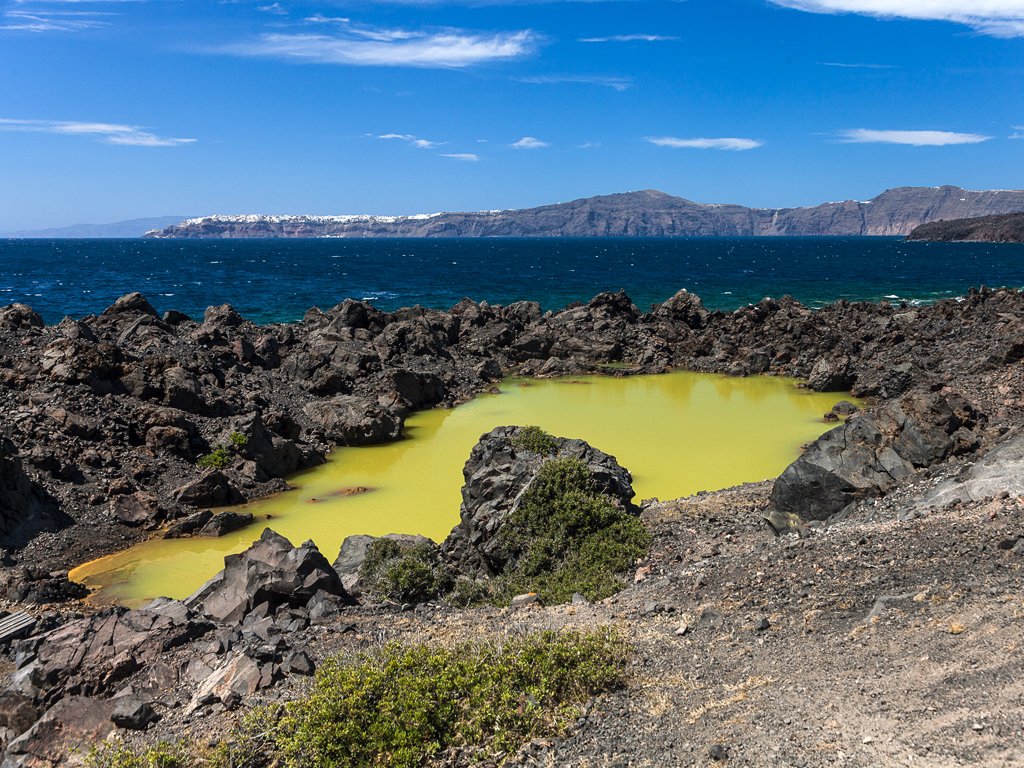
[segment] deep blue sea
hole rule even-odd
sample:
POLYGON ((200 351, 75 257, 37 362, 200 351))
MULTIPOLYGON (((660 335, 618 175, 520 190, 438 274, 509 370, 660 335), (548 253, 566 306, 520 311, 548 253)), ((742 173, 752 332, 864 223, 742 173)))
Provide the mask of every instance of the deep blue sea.
POLYGON ((99 313, 124 293, 140 290, 159 312, 174 308, 200 319, 206 306, 229 302, 245 317, 260 322, 298 320, 312 305, 326 309, 346 298, 365 299, 385 310, 417 304, 446 310, 465 296, 502 305, 517 300, 538 300, 545 309, 561 308, 574 301, 587 301, 599 292, 625 290, 643 310, 684 288, 701 296, 708 309, 729 309, 788 293, 812 308, 839 299, 879 301, 884 297, 918 303, 962 295, 973 285, 1024 287, 1024 244, 908 243, 895 238, 691 238, 510 239, 111 240, 0 240, 0 304, 23 301, 41 313, 47 323, 99 313))

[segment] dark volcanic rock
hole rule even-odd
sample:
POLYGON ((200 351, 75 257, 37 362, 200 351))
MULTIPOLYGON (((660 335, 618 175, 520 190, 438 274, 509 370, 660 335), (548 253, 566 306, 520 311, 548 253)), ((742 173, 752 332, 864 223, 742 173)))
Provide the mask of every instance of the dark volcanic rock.
POLYGON ((215 515, 204 524, 197 534, 201 537, 219 537, 248 525, 253 522, 253 513, 240 513, 228 511, 223 511, 215 515))
POLYGON ((971 431, 983 418, 971 405, 957 395, 913 394, 897 403, 855 415, 847 423, 824 434, 784 471, 774 484, 766 517, 776 530, 786 530, 812 520, 826 520, 855 501, 884 494, 920 467, 926 467, 953 454, 967 452, 977 447, 978 437, 971 431))
POLYGON ((218 470, 211 469, 205 472, 200 478, 173 491, 172 495, 177 503, 199 507, 206 506, 223 506, 243 501, 242 495, 225 474, 218 470))
MULTIPOLYGON (((442 550, 448 560, 461 572, 490 576, 499 573, 505 568, 508 556, 498 545, 496 537, 503 521, 516 509, 520 496, 536 476, 545 457, 513 446, 512 439, 521 428, 513 426, 496 428, 483 436, 473 449, 463 471, 466 482, 462 489, 461 520, 442 545, 442 550)), ((609 496, 625 508, 632 509, 632 476, 614 458, 592 447, 584 441, 555 438, 558 445, 558 458, 577 458, 584 462, 593 474, 596 490, 609 496)))
POLYGON ((0 542, 8 546, 12 536, 21 526, 31 526, 44 516, 49 506, 49 501, 44 490, 30 479, 25 472, 14 444, 7 437, 0 436, 0 542))
POLYGON ((380 408, 367 399, 353 396, 339 396, 330 401, 314 402, 307 404, 304 409, 307 416, 322 428, 326 439, 340 445, 353 446, 380 443, 396 440, 401 436, 402 422, 393 412, 380 408))
POLYGON ((69 696, 56 703, 25 733, 10 743, 4 755, 3 765, 7 768, 40 768, 64 763, 65 759, 76 750, 82 750, 84 745, 102 743, 115 728, 110 718, 116 702, 81 696, 69 696))
POLYGON ((1024 242, 1024 212, 995 215, 934 221, 918 226, 905 238, 909 241, 922 241, 945 242, 962 241, 1007 242, 1020 243, 1024 242))
POLYGON ((305 606, 318 591, 338 596, 347 601, 350 599, 330 563, 310 540, 297 549, 286 539, 268 528, 246 552, 225 557, 225 568, 184 602, 187 606, 216 622, 233 623, 241 621, 252 609, 263 603, 274 605, 305 606))

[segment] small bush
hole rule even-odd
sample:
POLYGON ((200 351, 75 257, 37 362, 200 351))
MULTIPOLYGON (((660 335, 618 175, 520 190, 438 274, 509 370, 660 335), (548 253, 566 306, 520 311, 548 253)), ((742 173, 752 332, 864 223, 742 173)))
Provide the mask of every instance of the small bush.
POLYGON ((459 608, 478 607, 487 603, 493 593, 487 584, 464 578, 456 581, 453 588, 443 599, 448 605, 459 608))
POLYGON ((419 603, 438 598, 452 588, 453 580, 445 567, 438 549, 430 543, 417 544, 403 550, 398 543, 390 539, 382 538, 372 543, 368 549, 366 558, 360 569, 360 586, 363 591, 378 599, 387 599, 400 602, 419 603))
POLYGON ((155 745, 136 751, 121 741, 95 746, 86 757, 85 762, 86 768, 190 768, 194 763, 190 757, 187 744, 183 743, 174 744, 162 741, 155 745))
POLYGON ((519 429, 510 441, 515 449, 533 452, 540 455, 555 455, 558 451, 558 443, 554 437, 539 427, 535 426, 526 426, 519 429))
POLYGON ((639 519, 616 507, 611 498, 596 491, 591 472, 580 459, 564 459, 547 462, 524 494, 516 510, 505 522, 499 534, 501 543, 516 564, 499 578, 496 587, 498 602, 506 602, 519 593, 538 592, 545 604, 566 603, 576 591, 591 600, 601 599, 621 590, 623 583, 622 576, 650 545, 651 537, 639 519))
POLYGON ((230 444, 234 449, 241 450, 245 448, 247 444, 247 439, 243 434, 236 432, 232 432, 229 437, 230 444))
POLYGON ((211 453, 201 457, 196 461, 197 465, 204 468, 223 469, 227 467, 232 463, 234 458, 231 452, 223 446, 218 446, 211 453))
POLYGON ((499 750, 511 751, 534 738, 561 735, 578 714, 578 707, 597 693, 617 688, 624 680, 627 651, 624 640, 607 628, 590 633, 542 633, 518 638, 501 646, 465 644, 451 648, 386 646, 377 656, 361 655, 352 664, 330 659, 320 667, 312 693, 305 699, 289 705, 276 741, 287 764, 295 768, 345 768, 349 766, 391 766, 412 768, 449 747, 478 747, 480 759, 499 750))

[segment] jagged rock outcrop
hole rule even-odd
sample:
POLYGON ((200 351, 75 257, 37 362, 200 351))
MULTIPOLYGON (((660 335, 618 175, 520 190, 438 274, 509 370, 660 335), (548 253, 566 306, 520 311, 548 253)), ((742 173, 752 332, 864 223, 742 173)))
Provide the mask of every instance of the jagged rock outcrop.
POLYGON ((993 214, 1024 210, 1024 190, 971 191, 951 186, 934 188, 908 187, 890 189, 868 201, 832 202, 805 208, 758 209, 735 205, 701 204, 653 190, 599 196, 528 209, 404 216, 211 216, 187 220, 177 225, 146 233, 145 237, 234 238, 312 237, 501 237, 700 236, 824 235, 834 236, 905 235, 918 225, 939 219, 993 214))
POLYGON ((939 508, 960 502, 977 501, 987 498, 993 498, 1005 493, 1015 497, 1024 494, 1024 434, 1019 433, 994 448, 968 467, 958 476, 945 479, 918 502, 918 508, 923 510, 939 508))
MULTIPOLYGON (((517 446, 513 442, 521 427, 503 425, 484 435, 472 450, 463 471, 466 482, 462 489, 461 520, 441 546, 446 559, 461 573, 490 576, 500 573, 507 564, 508 556, 500 546, 497 536, 503 522, 517 507, 520 497, 536 476, 542 464, 548 457, 517 446)), ((593 475, 595 490, 611 497, 618 504, 631 509, 634 495, 631 474, 612 457, 578 439, 554 438, 558 452, 552 455, 561 459, 576 458, 584 462, 593 475)))
POLYGON ((0 546, 9 546, 17 531, 22 527, 31 526, 47 513, 51 505, 44 489, 32 481, 25 472, 14 442, 0 434, 0 546))
POLYGON ((950 220, 932 221, 915 228, 905 239, 909 241, 950 242, 960 241, 1024 243, 1024 212, 999 215, 983 216, 950 220))
POLYGON ((919 468, 929 466, 950 456, 975 450, 981 441, 973 430, 983 423, 984 417, 962 398, 954 394, 916 393, 887 406, 854 414, 846 423, 822 435, 775 480, 766 517, 776 531, 789 530, 807 522, 826 520, 856 501, 884 494, 919 468))
POLYGON ((262 604, 266 604, 271 612, 284 605, 294 607, 305 606, 320 592, 337 597, 346 602, 352 602, 331 564, 319 551, 311 540, 296 548, 284 537, 267 528, 259 540, 243 553, 225 556, 225 568, 196 592, 184 601, 185 605, 210 620, 222 623, 238 623, 262 604))

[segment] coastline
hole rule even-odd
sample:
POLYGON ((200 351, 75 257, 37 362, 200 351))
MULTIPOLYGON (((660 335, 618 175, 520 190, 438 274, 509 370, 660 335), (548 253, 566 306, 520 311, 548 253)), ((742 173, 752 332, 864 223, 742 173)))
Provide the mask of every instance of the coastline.
MULTIPOLYGON (((42 724, 57 716, 73 734, 78 703, 107 719, 114 693, 158 704, 160 723, 119 736, 139 745, 167 736, 221 742, 231 739, 237 699, 207 700, 203 686, 266 652, 265 643, 271 616, 228 627, 215 651, 207 635, 214 627, 174 600, 158 612, 109 609, 83 618, 81 595, 66 578, 66 566, 89 549, 119 548, 170 517, 237 494, 259 495, 280 487, 290 467, 310 466, 334 445, 394 440, 411 410, 470 398, 509 371, 536 376, 655 373, 676 367, 734 375, 789 375, 817 391, 850 391, 877 404, 858 424, 902 402, 957 402, 977 416, 957 438, 966 447, 920 466, 874 498, 860 499, 829 524, 777 537, 764 522, 774 480, 643 506, 640 517, 655 542, 622 593, 595 604, 527 609, 458 609, 436 603, 339 605, 274 642, 309 650, 310 665, 392 639, 438 642, 501 633, 510 621, 527 628, 617 625, 629 633, 637 660, 628 690, 601 697, 565 737, 506 756, 508 764, 584 764, 600 755, 616 760, 631 751, 649 762, 676 750, 680 764, 701 764, 722 743, 754 765, 769 765, 764 740, 806 765, 876 765, 885 758, 870 696, 856 682, 880 646, 945 660, 966 655, 992 668, 951 694, 940 676, 890 700, 919 719, 901 726, 900 748, 911 748, 939 728, 935 754, 993 765, 1023 742, 1012 724, 1023 706, 1007 688, 994 701, 986 690, 1015 658, 978 640, 986 625, 1008 640, 1015 630, 1021 580, 1016 545, 1024 514, 1016 488, 941 504, 928 500, 947 483, 963 484, 979 458, 1016 443, 1024 420, 1024 296, 1013 289, 982 289, 923 308, 839 301, 815 313, 786 297, 726 312, 709 312, 686 291, 642 314, 624 294, 601 294, 589 303, 546 314, 527 302, 498 308, 465 300, 446 312, 414 308, 386 314, 358 301, 308 313, 299 325, 254 326, 227 306, 209 308, 201 324, 169 311, 160 319, 140 294, 129 294, 102 314, 47 327, 24 305, 0 309, 0 392, 10 418, 2 455, 7 509, 31 510, 32 517, 5 523, 25 544, 7 549, 2 577, 7 607, 38 612, 37 637, 12 647, 12 683, 27 690, 42 724), (105 655, 91 675, 69 678, 46 697, 31 685, 36 653, 61 658, 63 643, 86 648, 101 622, 139 621, 158 622, 132 636, 140 649, 120 672, 105 655), (806 710, 795 690, 825 706, 839 679, 848 696, 844 729, 820 745, 794 730, 792 711, 826 735, 832 721, 806 710), (990 707, 985 742, 964 746, 957 731, 979 732, 958 707, 990 707), (195 461, 224 445, 225 466, 202 470, 195 461), (655 728, 666 737, 644 745, 628 734, 655 728), (737 690, 757 702, 756 710, 738 707, 737 690), (657 682, 684 669, 679 687, 657 682)), ((259 681, 242 706, 293 700, 306 689, 271 652, 265 687, 259 681)), ((29 728, 11 748, 43 743, 42 726, 29 728)), ((447 754, 436 765, 469 765, 468 755, 447 754)))

